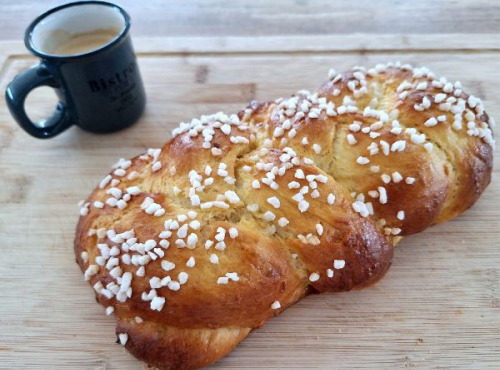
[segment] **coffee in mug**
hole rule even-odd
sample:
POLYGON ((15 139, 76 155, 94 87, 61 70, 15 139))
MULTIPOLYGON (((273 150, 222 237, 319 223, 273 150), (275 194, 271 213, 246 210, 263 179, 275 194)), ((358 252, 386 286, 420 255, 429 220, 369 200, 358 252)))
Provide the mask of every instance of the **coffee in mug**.
POLYGON ((101 1, 81 1, 60 6, 48 11, 34 20, 25 32, 25 44, 29 51, 41 59, 40 64, 21 73, 8 86, 6 92, 6 101, 11 113, 21 127, 31 135, 38 138, 51 138, 74 124, 87 131, 99 133, 113 132, 129 126, 138 120, 145 107, 145 92, 129 34, 130 26, 130 17, 123 9, 114 4, 101 1), (55 89, 59 102, 52 116, 35 124, 27 116, 24 106, 27 94, 38 86, 48 86, 55 89))
MULTIPOLYGON (((116 37, 119 34, 120 30, 116 28, 109 28, 105 29, 98 29, 86 32, 79 33, 68 36, 65 41, 61 42, 54 46, 54 50, 52 50, 52 54, 59 55, 72 55, 84 53, 98 49, 106 44, 116 37)), ((55 34, 65 33, 65 30, 54 30, 55 34)))

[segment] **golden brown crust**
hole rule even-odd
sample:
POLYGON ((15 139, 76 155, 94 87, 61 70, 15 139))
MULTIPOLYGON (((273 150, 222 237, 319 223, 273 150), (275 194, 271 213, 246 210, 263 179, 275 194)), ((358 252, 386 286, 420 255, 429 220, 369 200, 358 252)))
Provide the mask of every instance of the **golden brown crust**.
POLYGON ((128 340, 125 346, 135 357, 149 363, 149 365, 161 370, 171 370, 194 369, 210 365, 229 352, 250 333, 250 328, 191 329, 179 329, 174 327, 153 323, 144 323, 138 324, 133 321, 126 321, 118 319, 116 331, 117 335, 127 332, 128 340))
POLYGON ((232 117, 220 113, 181 124, 161 150, 156 149, 127 161, 122 159, 83 204, 75 238, 76 260, 95 291, 98 301, 116 316, 118 340, 136 357, 162 369, 200 368, 214 362, 235 347, 247 334, 309 293, 358 289, 379 280, 390 266, 394 245, 402 236, 417 233, 434 224, 452 218, 472 205, 491 180, 493 137, 481 101, 464 93, 459 85, 436 79, 428 70, 389 65, 367 70, 356 68, 344 74, 333 73, 317 94, 302 92, 288 99, 264 103, 252 102, 247 109, 232 117))

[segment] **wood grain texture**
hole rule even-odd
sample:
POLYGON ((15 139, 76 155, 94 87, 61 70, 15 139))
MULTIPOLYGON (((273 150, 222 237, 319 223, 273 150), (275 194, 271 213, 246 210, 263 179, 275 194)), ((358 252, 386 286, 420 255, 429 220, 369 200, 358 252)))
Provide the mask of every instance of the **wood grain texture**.
MULTIPOLYGON (((110 135, 93 135, 74 128, 51 140, 35 140, 15 125, 3 102, 0 107, 0 236, 3 251, 0 261, 0 369, 138 369, 142 366, 115 343, 114 322, 94 300, 92 290, 84 281, 74 261, 72 242, 78 215, 77 201, 89 193, 117 158, 137 155, 149 147, 159 147, 170 135, 170 130, 180 121, 220 110, 235 112, 252 99, 270 99, 288 95, 301 88, 316 89, 325 78, 328 68, 332 66, 339 70, 355 65, 366 65, 393 60, 428 66, 439 75, 461 80, 466 90, 483 98, 488 112, 494 117, 500 117, 500 104, 497 36, 485 35, 455 38, 444 36, 430 48, 423 48, 427 35, 381 36, 385 44, 366 48, 378 35, 325 37, 251 38, 220 38, 134 39, 148 96, 147 111, 138 124, 124 131, 110 135)), ((477 204, 460 217, 407 239, 397 248, 392 268, 381 282, 364 291, 312 296, 302 301, 252 334, 214 368, 410 368, 498 369, 500 363, 500 173, 496 162, 492 183, 477 204)), ((24 53, 21 42, 0 42, 0 88, 2 92, 12 77, 37 61, 24 53)), ((53 105, 47 94, 36 94, 30 100, 32 113, 41 117, 50 114, 53 105)))
MULTIPOLYGON (((121 5, 131 14, 133 21, 132 33, 136 36, 159 36, 163 37, 182 36, 254 36, 287 35, 343 34, 356 33, 399 34, 416 33, 420 34, 451 33, 498 33, 500 29, 500 2, 492 0, 421 0, 417 1, 397 0, 342 0, 338 1, 320 0, 239 0, 235 1, 215 0, 115 0, 114 2, 121 5)), ((0 39, 22 39, 26 26, 38 15, 51 8, 72 0, 17 0, 15 1, 1 1, 0 6, 0 39)))

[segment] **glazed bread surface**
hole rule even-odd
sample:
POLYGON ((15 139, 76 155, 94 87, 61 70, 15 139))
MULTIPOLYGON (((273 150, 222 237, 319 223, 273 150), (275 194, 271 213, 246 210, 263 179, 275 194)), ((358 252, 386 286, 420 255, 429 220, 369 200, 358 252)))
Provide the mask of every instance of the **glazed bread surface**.
POLYGON ((390 63, 367 69, 358 66, 343 74, 330 70, 329 79, 316 93, 301 91, 289 98, 263 103, 253 102, 236 116, 219 113, 180 124, 162 149, 152 149, 130 160, 120 159, 82 205, 75 240, 76 260, 107 313, 116 316, 118 341, 138 358, 160 369, 192 369, 212 364, 231 350, 253 330, 309 293, 344 291, 369 285, 382 277, 390 266, 394 244, 404 236, 420 232, 428 227, 459 215, 473 204, 490 182, 494 141, 489 119, 479 98, 464 93, 460 84, 436 78, 428 69, 390 63))

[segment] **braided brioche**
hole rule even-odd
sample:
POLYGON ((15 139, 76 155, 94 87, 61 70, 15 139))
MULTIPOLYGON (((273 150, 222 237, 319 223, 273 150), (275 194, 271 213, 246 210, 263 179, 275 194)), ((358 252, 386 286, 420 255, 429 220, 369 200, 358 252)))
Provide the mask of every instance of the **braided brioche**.
POLYGON ((129 160, 121 159, 82 206, 75 239, 77 261, 107 313, 116 315, 118 340, 136 357, 164 370, 203 367, 227 354, 250 332, 309 293, 347 290, 363 287, 380 279, 390 266, 394 244, 403 237, 459 215, 476 201, 491 179, 493 140, 490 120, 480 100, 463 92, 461 85, 437 78, 427 69, 389 63, 366 70, 358 66, 346 73, 330 71, 329 80, 314 94, 302 90, 290 98, 266 103, 254 102, 238 115, 215 114, 180 124, 164 147, 129 160))

